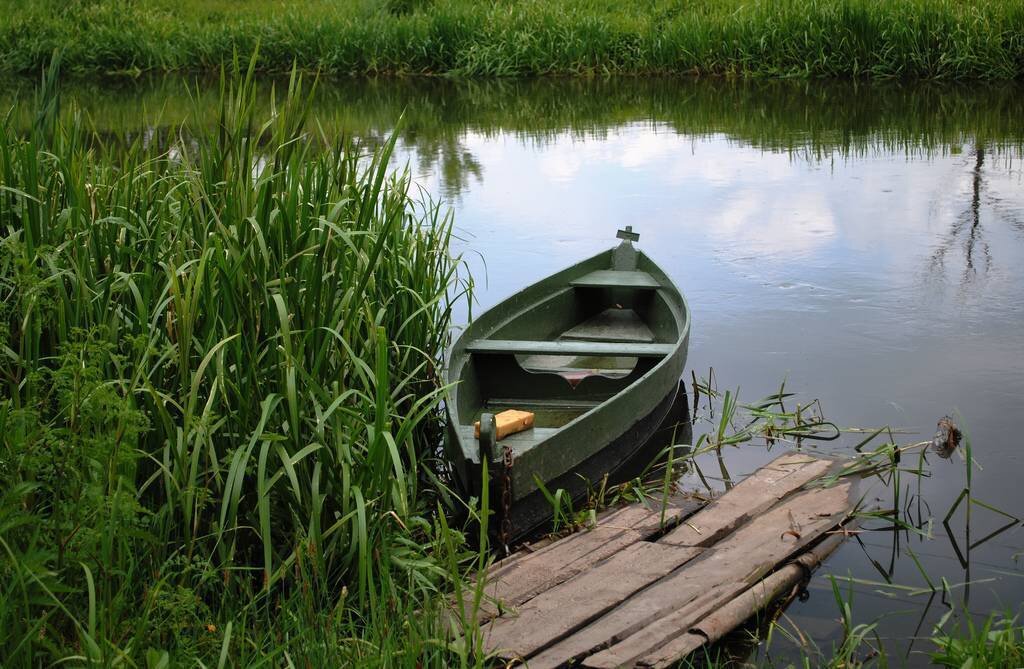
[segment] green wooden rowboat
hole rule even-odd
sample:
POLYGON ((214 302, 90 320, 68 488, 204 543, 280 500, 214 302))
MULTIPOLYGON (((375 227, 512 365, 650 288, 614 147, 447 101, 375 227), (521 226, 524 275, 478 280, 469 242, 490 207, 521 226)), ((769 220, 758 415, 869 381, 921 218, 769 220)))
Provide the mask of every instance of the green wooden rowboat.
POLYGON ((481 494, 482 461, 489 461, 490 506, 497 511, 495 534, 506 544, 540 526, 553 512, 538 486, 538 480, 552 492, 560 487, 575 497, 633 456, 657 430, 674 403, 687 354, 691 315, 684 298, 668 276, 648 256, 632 247, 638 236, 629 226, 617 234, 622 243, 529 286, 480 315, 456 339, 449 354, 446 381, 453 385, 446 402, 448 421, 445 450, 464 492, 475 495, 481 494), (535 413, 534 427, 495 442, 493 414, 506 409, 527 410, 535 413), (479 440, 474 433, 474 421, 482 421, 479 440))

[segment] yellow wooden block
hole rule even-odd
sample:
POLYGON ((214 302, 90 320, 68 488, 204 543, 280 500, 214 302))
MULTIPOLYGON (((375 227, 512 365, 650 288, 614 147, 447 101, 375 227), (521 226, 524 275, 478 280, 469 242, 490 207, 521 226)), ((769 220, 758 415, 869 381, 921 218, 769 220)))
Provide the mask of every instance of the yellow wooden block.
MULTIPOLYGON (((534 424, 534 413, 530 412, 511 409, 495 414, 496 428, 497 434, 495 439, 500 440, 509 435, 532 428, 534 424)), ((478 421, 474 423, 475 433, 475 437, 479 440, 480 434, 480 423, 478 421)))

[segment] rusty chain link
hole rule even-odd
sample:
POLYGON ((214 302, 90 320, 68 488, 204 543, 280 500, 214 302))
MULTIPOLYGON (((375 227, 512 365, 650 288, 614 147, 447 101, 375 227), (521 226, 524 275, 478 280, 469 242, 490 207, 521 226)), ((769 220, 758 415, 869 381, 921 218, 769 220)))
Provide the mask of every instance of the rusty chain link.
POLYGON ((503 463, 501 496, 502 510, 499 539, 505 551, 506 555, 509 553, 509 546, 511 535, 511 520, 510 516, 512 500, 512 494, 511 473, 514 461, 514 457, 511 447, 506 445, 503 449, 503 463))

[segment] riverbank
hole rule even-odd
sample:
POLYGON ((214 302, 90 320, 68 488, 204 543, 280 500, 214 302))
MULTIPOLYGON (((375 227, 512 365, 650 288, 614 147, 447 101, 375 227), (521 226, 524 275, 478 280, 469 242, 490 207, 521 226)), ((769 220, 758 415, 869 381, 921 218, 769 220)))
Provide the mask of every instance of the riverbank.
MULTIPOLYGON (((0 551, 0 657, 12 668, 52 664, 379 666, 473 666, 485 663, 434 616, 489 557, 474 551, 435 455, 439 431, 437 355, 464 280, 443 210, 421 203, 422 192, 383 166, 399 112, 410 109, 399 130, 419 129, 421 146, 464 159, 449 175, 502 180, 494 155, 515 155, 515 141, 489 152, 485 140, 512 130, 541 144, 631 133, 641 112, 693 134, 681 151, 666 132, 656 144, 700 159, 721 182, 727 160, 748 173, 759 164, 774 169, 765 187, 792 197, 772 152, 817 144, 793 135, 805 128, 824 149, 871 157, 872 188, 899 188, 899 175, 884 152, 927 150, 930 162, 948 154, 967 167, 974 225, 957 218, 928 283, 960 278, 958 253, 984 252, 1003 313, 1016 314, 1012 263, 1018 206, 981 142, 1019 147, 1009 113, 1019 105, 1011 94, 894 98, 874 113, 808 84, 794 97, 728 95, 729 80, 685 104, 678 92, 590 90, 587 105, 562 98, 577 87, 641 80, 492 82, 514 90, 508 100, 469 81, 429 96, 422 91, 336 91, 318 101, 280 81, 272 106, 270 84, 228 78, 225 87, 195 94, 176 88, 147 101, 124 96, 109 117, 74 100, 112 98, 103 88, 75 94, 49 80, 31 108, 0 120, 0 551), (378 130, 367 146, 382 147, 373 166, 337 138, 348 126, 378 130), (741 140, 709 162, 705 136, 721 131, 741 140), (178 102, 155 124, 138 111, 162 109, 167 98, 178 102), (473 169, 467 147, 485 158, 473 169)), ((896 273, 884 227, 899 229, 901 247, 921 244, 911 216, 894 223, 855 204, 872 199, 850 179, 844 213, 874 225, 870 243, 799 263, 800 284, 768 287, 797 297, 785 303, 765 299, 765 286, 729 284, 729 265, 753 266, 721 249, 748 254, 755 240, 721 242, 712 272, 698 264, 712 253, 686 248, 689 265, 676 264, 704 318, 700 354, 742 369, 744 383, 761 383, 753 358, 769 358, 770 375, 783 367, 748 336, 739 346, 723 334, 741 322, 776 348, 778 332, 795 340, 820 386, 837 379, 846 415, 868 382, 873 397, 908 399, 907 421, 920 426, 950 399, 907 389, 954 386, 979 419, 986 469, 973 472, 984 502, 971 513, 951 508, 972 470, 906 479, 918 457, 904 454, 905 478, 891 480, 892 512, 869 518, 876 530, 860 537, 877 552, 838 562, 803 609, 763 623, 755 666, 775 666, 786 642, 802 665, 843 666, 900 659, 907 638, 937 663, 1016 666, 1024 650, 1017 610, 987 621, 986 585, 1002 572, 1001 593, 1016 593, 1020 539, 984 513, 1015 499, 995 471, 1012 471, 1017 452, 994 415, 1012 415, 1014 357, 1001 358, 1007 377, 976 372, 981 350, 990 353, 992 321, 955 320, 928 302, 931 334, 946 326, 963 331, 937 380, 920 373, 913 351, 932 347, 915 322, 918 293, 896 273), (946 511, 974 564, 961 572, 944 544, 938 520, 946 511), (730 290, 762 313, 782 313, 805 333, 799 337, 728 304, 730 290), (836 291, 855 265, 906 302, 884 302, 868 283, 836 291), (836 327, 844 313, 807 289, 862 303, 856 327, 836 327), (911 601, 906 623, 870 603, 879 590, 911 601), (891 313, 899 313, 920 347, 899 346, 891 313), (826 314, 829 337, 817 337, 811 310, 826 314), (976 625, 957 600, 970 587, 976 625), (701 273, 716 285, 711 307, 702 293, 701 273), (878 555, 890 565, 884 583, 872 573, 878 555), (868 313, 880 313, 886 337, 876 337, 868 313), (925 606, 940 595, 956 614, 925 606), (855 374, 843 365, 844 350, 857 360, 855 374), (866 357, 844 332, 872 347, 866 357)), ((695 413, 704 462, 692 458, 691 483, 743 476, 731 459, 786 437, 783 419, 756 402, 761 422, 723 419, 729 396, 701 381, 715 404, 695 413)), ((572 181, 650 198, 639 182, 590 180, 584 171, 572 181)), ((663 495, 662 483, 651 489, 625 487, 587 505, 663 495)), ((510 255, 490 267, 521 266, 494 281, 503 289, 526 281, 520 256, 510 255)), ((483 230, 468 198, 459 203, 460 232, 483 230)), ((589 523, 591 508, 556 509, 555 522, 589 523)), ((512 209, 515 226, 531 244, 530 213, 512 209)), ((682 219, 663 217, 676 235, 700 243, 682 219)), ((580 248, 545 242, 545 255, 574 257, 580 248)), ((533 185, 507 180, 516 190, 549 207, 533 185)), ((965 281, 957 294, 970 306, 980 293, 965 281)), ((647 218, 644 240, 657 240, 658 220, 647 218)), ((927 173, 916 172, 915 191, 927 192, 927 173)), ((610 228, 619 212, 613 210, 592 229, 610 228)), ((645 176, 651 188, 689 192, 645 176)), ((791 89, 786 82, 753 82, 754 87, 791 89)), ((711 234, 718 219, 692 216, 711 234)), ((505 245, 513 236, 500 230, 486 235, 505 245)), ((847 456, 864 435, 847 435, 847 456)), ((663 240, 657 251, 671 261, 673 249, 663 240)), ((826 190, 802 171, 807 189, 826 190)), ((845 159, 827 168, 842 175, 845 159)))
POLYGON ((124 661, 152 666, 296 663, 300 666, 365 666, 386 657, 401 665, 458 663, 459 651, 432 642, 443 635, 433 615, 474 558, 461 531, 446 524, 454 503, 433 455, 441 427, 439 357, 447 339, 451 305, 470 294, 460 261, 449 253, 452 217, 411 190, 408 173, 391 173, 388 142, 369 158, 344 143, 327 152, 306 143, 307 96, 295 81, 271 116, 258 116, 253 79, 229 79, 216 102, 222 114, 216 129, 197 128, 173 147, 140 138, 126 146, 106 146, 73 109, 61 111, 55 77, 47 77, 38 95, 34 123, 23 134, 0 122, 0 441, 0 656, 8 668, 67 662, 108 666, 124 661))
POLYGON ((684 6, 662 0, 640 4, 593 0, 564 0, 553 4, 529 0, 500 3, 473 3, 466 0, 344 0, 336 3, 323 0, 284 6, 270 0, 251 0, 239 9, 238 3, 158 0, 126 2, 34 3, 31 7, 5 0, 0 25, 0 72, 37 74, 56 48, 63 52, 66 72, 81 76, 179 70, 209 71, 260 46, 259 70, 270 72, 299 69, 342 75, 388 74, 487 77, 554 75, 655 74, 726 75, 773 77, 853 77, 933 79, 1014 79, 1024 77, 1024 5, 1006 0, 940 0, 898 0, 881 4, 867 0, 818 0, 695 2, 684 6))

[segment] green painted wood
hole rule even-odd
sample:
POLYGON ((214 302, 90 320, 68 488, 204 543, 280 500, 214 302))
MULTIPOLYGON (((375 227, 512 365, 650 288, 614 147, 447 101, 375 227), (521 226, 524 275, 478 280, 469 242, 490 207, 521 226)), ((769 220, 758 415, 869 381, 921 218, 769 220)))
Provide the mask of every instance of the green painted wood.
MULTIPOLYGON (((517 435, 515 464, 510 473, 514 503, 538 491, 537 480, 547 482, 569 474, 616 443, 617 459, 631 452, 621 440, 632 440, 638 448, 650 435, 645 418, 675 393, 685 364, 689 339, 690 315, 684 297, 661 268, 638 250, 636 271, 612 271, 614 249, 608 249, 528 286, 479 315, 453 340, 444 377, 450 388, 445 404, 448 420, 444 450, 466 492, 480 494, 479 444, 472 434, 472 424, 482 412, 504 407, 499 398, 523 399, 521 410, 536 406, 541 427, 551 431, 517 435), (569 335, 613 309, 633 312, 656 342, 569 341, 569 335), (572 370, 574 378, 559 369, 528 369, 527 360, 558 354, 581 364, 572 370), (602 360, 634 359, 635 363, 606 375, 592 374, 602 360), (587 403, 591 406, 557 412, 551 408, 564 401, 587 403), (585 289, 576 284, 594 283, 585 289), (600 278, 611 274, 615 281, 600 278)), ((608 462, 609 471, 620 462, 608 462)))
MULTIPOLYGON (((497 442, 491 457, 496 461, 501 459, 500 454, 506 445, 512 449, 513 454, 517 456, 529 450, 539 443, 549 438, 559 431, 557 428, 541 428, 536 427, 510 435, 497 442)), ((466 441, 479 443, 475 436, 475 429, 473 425, 459 427, 460 437, 466 441)))
POLYGON ((545 341, 503 340, 482 339, 471 342, 466 346, 466 351, 475 354, 553 355, 650 357, 662 357, 672 354, 677 346, 670 344, 660 344, 617 342, 597 342, 573 340, 545 341))
POLYGON ((556 410, 560 409, 573 410, 589 410, 599 405, 600 401, 592 400, 553 399, 527 398, 490 398, 487 403, 489 407, 497 410, 508 409, 531 410, 540 408, 556 410))
POLYGON ((631 271, 609 270, 604 269, 593 271, 570 282, 573 287, 618 287, 642 289, 656 289, 662 286, 653 276, 646 272, 637 270, 631 271))
POLYGON ((621 309, 612 307, 606 310, 563 333, 561 339, 592 341, 651 343, 655 341, 654 335, 650 329, 632 309, 621 309))
POLYGON ((625 378, 635 370, 639 359, 635 357, 625 356, 576 356, 554 355, 530 355, 528 356, 519 356, 515 359, 523 369, 535 373, 551 373, 558 374, 566 378, 598 375, 618 379, 625 378))
POLYGON ((626 228, 617 230, 616 237, 625 241, 634 242, 639 241, 639 233, 634 232, 631 224, 624 227, 626 228))

